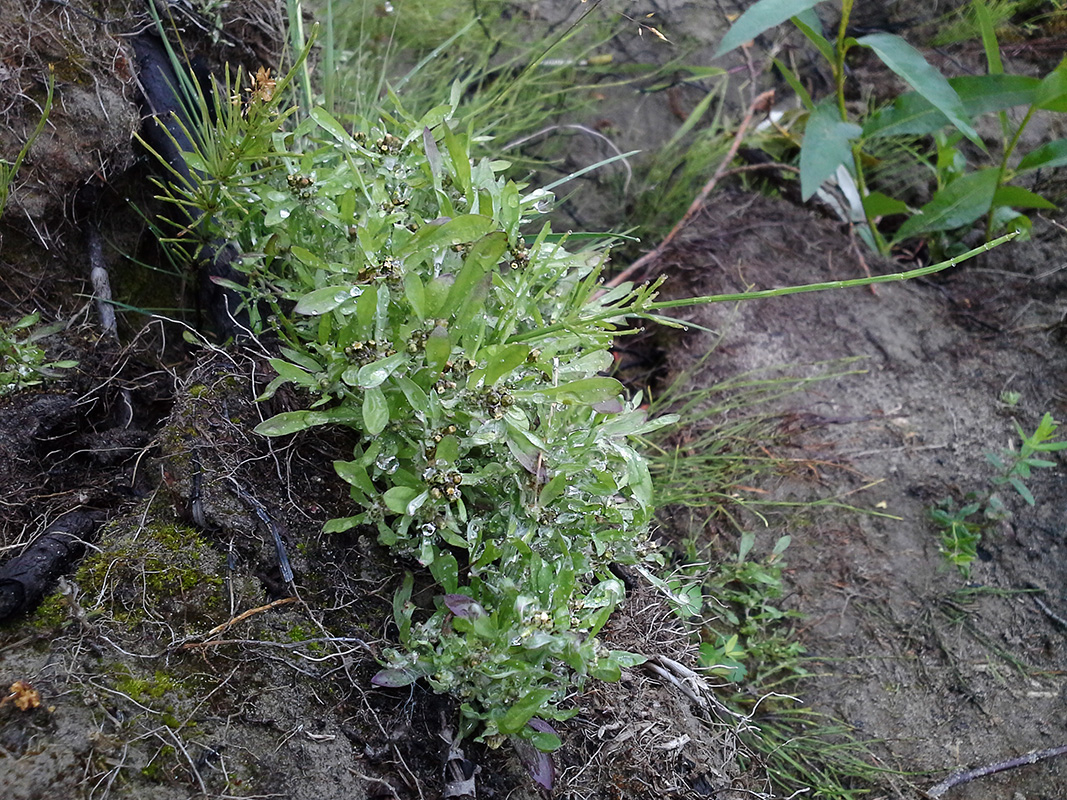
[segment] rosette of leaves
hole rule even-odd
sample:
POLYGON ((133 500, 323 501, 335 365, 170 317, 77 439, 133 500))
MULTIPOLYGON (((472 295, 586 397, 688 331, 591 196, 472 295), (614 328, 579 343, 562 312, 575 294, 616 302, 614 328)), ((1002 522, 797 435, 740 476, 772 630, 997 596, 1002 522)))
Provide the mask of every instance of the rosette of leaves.
MULTIPOLYGON (((465 734, 477 733, 492 744, 516 735, 547 751, 560 744, 545 720, 570 716, 561 701, 585 675, 612 680, 641 657, 603 647, 596 637, 625 593, 611 566, 656 559, 648 539, 652 485, 647 466, 630 439, 673 420, 650 421, 616 380, 601 374, 613 363, 608 347, 626 328, 626 310, 650 300, 654 288, 625 285, 597 297, 605 253, 596 247, 571 251, 565 238, 531 225, 552 198, 500 177, 504 162, 470 161, 468 136, 449 127, 459 91, 451 101, 414 120, 399 105, 383 120, 338 119, 316 108, 287 132, 274 119, 269 152, 260 147, 219 185, 203 159, 200 183, 211 191, 210 225, 241 249, 248 311, 256 329, 273 328, 284 343, 266 397, 287 382, 308 392, 309 408, 280 414, 257 426, 261 435, 285 436, 325 424, 348 426, 359 435, 351 458, 333 464, 351 488, 353 514, 327 523, 327 532, 369 528, 409 566, 428 570, 438 589, 431 608, 413 605, 411 573, 393 602, 400 638, 374 683, 399 687, 420 679, 460 700, 465 734)), ((257 115, 232 109, 223 129, 240 139, 257 115)), ((199 206, 198 187, 191 188, 184 201, 199 206)))

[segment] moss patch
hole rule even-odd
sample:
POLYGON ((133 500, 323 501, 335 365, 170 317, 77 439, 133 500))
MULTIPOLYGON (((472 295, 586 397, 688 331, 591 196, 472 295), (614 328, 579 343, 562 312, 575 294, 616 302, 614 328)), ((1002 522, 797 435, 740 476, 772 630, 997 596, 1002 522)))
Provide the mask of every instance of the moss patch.
POLYGON ((207 623, 222 607, 224 558, 207 544, 196 531, 177 522, 171 514, 159 511, 150 517, 158 520, 147 525, 124 529, 105 531, 100 550, 87 557, 75 575, 83 603, 89 611, 100 610, 123 622, 133 625, 148 621, 163 621, 184 628, 177 633, 187 634, 207 623))

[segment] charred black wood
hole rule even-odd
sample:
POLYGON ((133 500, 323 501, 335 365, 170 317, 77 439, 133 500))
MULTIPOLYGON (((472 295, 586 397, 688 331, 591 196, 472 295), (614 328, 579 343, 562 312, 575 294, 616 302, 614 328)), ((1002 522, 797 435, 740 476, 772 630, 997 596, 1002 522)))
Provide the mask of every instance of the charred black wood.
POLYGON ((0 622, 18 614, 32 610, 53 587, 60 576, 69 570, 84 552, 86 542, 93 537, 103 517, 99 513, 77 511, 67 513, 54 522, 20 555, 13 558, 0 567, 0 622))
MULTIPOLYGON (((150 32, 144 32, 132 38, 141 92, 140 104, 145 117, 140 133, 148 147, 169 166, 168 180, 191 186, 195 178, 184 157, 184 152, 196 152, 195 144, 190 137, 198 130, 197 122, 189 113, 195 99, 182 96, 189 79, 182 83, 162 39, 150 32)), ((232 244, 221 239, 214 239, 202 243, 194 258, 197 262, 201 309, 221 339, 237 338, 248 329, 248 314, 240 310, 241 299, 238 293, 218 281, 242 284, 245 278, 232 266, 239 253, 232 244)), ((185 213, 192 230, 198 228, 203 213, 188 208, 185 213)), ((203 92, 204 97, 211 98, 213 93, 205 86, 203 92)), ((207 84, 206 77, 197 76, 198 83, 207 84)))

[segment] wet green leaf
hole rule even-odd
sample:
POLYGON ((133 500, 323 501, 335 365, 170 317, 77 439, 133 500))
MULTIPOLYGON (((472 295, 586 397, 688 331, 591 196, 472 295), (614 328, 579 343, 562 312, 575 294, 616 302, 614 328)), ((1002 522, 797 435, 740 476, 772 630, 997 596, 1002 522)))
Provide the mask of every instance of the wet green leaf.
POLYGON ((409 508, 415 500, 425 493, 421 491, 417 488, 404 486, 394 486, 386 491, 382 496, 382 499, 388 509, 397 514, 409 514, 409 508))
POLYGON ((473 242, 493 232, 496 226, 491 217, 467 213, 439 223, 427 223, 421 228, 407 245, 398 252, 398 256, 415 252, 417 250, 431 250, 435 248, 446 247, 473 242))
POLYGON ((493 386, 503 377, 511 372, 526 361, 530 351, 529 346, 521 344, 514 344, 510 345, 497 345, 485 350, 479 355, 487 360, 484 378, 486 386, 493 386))
POLYGON ((403 353, 397 353, 363 366, 358 370, 356 386, 363 389, 371 389, 379 386, 408 361, 408 356, 403 353))
POLYGON ((311 427, 307 420, 309 411, 293 411, 280 413, 260 423, 254 430, 261 435, 271 437, 287 435, 301 431, 311 427))
POLYGON ((295 308, 296 313, 310 315, 319 315, 327 313, 356 298, 359 293, 353 294, 348 287, 328 286, 311 291, 300 298, 295 308))
POLYGON ((370 478, 365 467, 357 462, 335 460, 333 464, 335 471, 342 479, 363 491, 369 497, 375 496, 378 492, 370 478))
POLYGON ((518 733, 526 726, 527 722, 539 712, 544 704, 552 697, 553 692, 548 689, 535 689, 512 705, 498 722, 498 727, 501 733, 510 734, 518 733))
POLYGON ((534 390, 524 390, 512 392, 515 397, 532 397, 541 395, 553 401, 568 404, 591 404, 612 399, 623 393, 623 388, 620 382, 614 378, 602 377, 591 377, 568 382, 558 386, 547 386, 534 390))
POLYGON ((508 246, 506 234, 498 231, 477 241, 464 258, 464 264, 449 290, 446 302, 437 312, 438 316, 462 318, 463 308, 479 301, 479 294, 484 297, 484 292, 478 293, 477 287, 491 269, 495 268, 508 246))
POLYGON ((437 325, 427 338, 425 349, 426 362, 434 374, 440 374, 451 355, 452 347, 448 332, 445 327, 437 325))
POLYGON ((368 434, 375 436, 379 434, 384 430, 390 419, 388 403, 381 389, 377 387, 367 388, 364 394, 364 398, 362 406, 363 423, 368 434))

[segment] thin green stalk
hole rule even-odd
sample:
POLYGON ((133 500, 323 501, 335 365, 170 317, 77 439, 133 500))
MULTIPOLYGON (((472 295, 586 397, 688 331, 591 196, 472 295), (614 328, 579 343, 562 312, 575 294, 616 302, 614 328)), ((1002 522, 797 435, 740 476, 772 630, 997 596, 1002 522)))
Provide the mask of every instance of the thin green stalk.
POLYGON ((325 17, 325 38, 323 58, 324 76, 323 82, 325 107, 333 113, 337 111, 335 106, 336 96, 336 84, 337 66, 336 61, 337 45, 334 35, 334 19, 333 0, 326 0, 325 17))
MULTIPOLYGON (((995 192, 1003 185, 1010 158, 1030 120, 1037 109, 1035 103, 1030 106, 1024 118, 1018 126, 1010 141, 1006 147, 999 167, 995 192)), ((988 240, 992 233, 995 206, 990 208, 987 216, 986 239, 988 240)))
POLYGON ((847 112, 844 88, 846 72, 845 67, 845 59, 848 47, 847 27, 854 0, 842 0, 842 12, 838 30, 835 52, 836 60, 833 66, 834 72, 836 97, 840 114, 842 121, 847 121, 847 112))
POLYGON ((767 298, 807 292, 858 287, 874 284, 908 280, 937 273, 983 253, 1009 241, 1019 234, 1016 230, 960 255, 939 263, 909 271, 841 281, 833 281, 733 294, 716 295, 685 299, 652 303, 646 306, 643 311, 654 311, 715 303, 767 298))
MULTIPOLYGON (((867 226, 878 253, 883 256, 888 256, 891 248, 878 228, 873 218, 864 206, 864 215, 867 226)), ((852 144, 852 151, 856 180, 856 188, 861 200, 866 194, 866 183, 862 163, 862 150, 860 144, 852 144)))
MULTIPOLYGON (((841 17, 836 42, 836 60, 833 66, 834 72, 836 97, 841 120, 847 123, 848 117, 845 96, 845 83, 846 75, 845 60, 851 39, 847 35, 847 28, 854 0, 843 0, 841 17)), ((866 195, 866 184, 863 168, 861 146, 856 143, 851 146, 857 191, 861 199, 866 195)), ((864 216, 877 252, 884 257, 890 253, 889 245, 877 227, 874 220, 864 205, 864 216)))
POLYGON ((831 281, 747 292, 705 296, 675 300, 636 304, 630 308, 615 308, 575 320, 556 323, 510 337, 509 343, 528 341, 566 330, 573 330, 578 323, 583 325, 628 316, 655 320, 660 319, 655 312, 671 309, 697 306, 715 303, 755 300, 808 292, 859 287, 875 284, 909 280, 930 275, 947 269, 1007 242, 1019 235, 1019 231, 1013 231, 948 260, 910 271, 839 281, 831 281))
MULTIPOLYGON (((291 48, 294 56, 305 54, 310 44, 305 33, 303 21, 303 0, 288 0, 287 7, 290 29, 291 48)), ((305 103, 305 109, 310 110, 314 104, 314 96, 311 85, 310 70, 305 57, 300 64, 300 73, 299 80, 305 103)))

